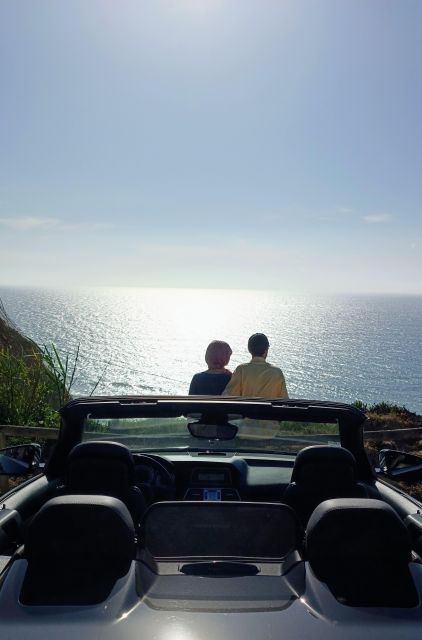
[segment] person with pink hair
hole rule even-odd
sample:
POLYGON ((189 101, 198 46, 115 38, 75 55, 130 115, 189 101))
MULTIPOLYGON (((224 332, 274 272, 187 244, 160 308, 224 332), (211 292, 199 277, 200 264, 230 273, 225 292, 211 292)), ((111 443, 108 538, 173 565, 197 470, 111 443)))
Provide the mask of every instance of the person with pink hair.
POLYGON ((232 351, 228 343, 218 340, 214 340, 208 345, 205 355, 205 360, 208 366, 208 370, 194 375, 190 384, 189 395, 220 395, 230 380, 232 374, 226 367, 229 362, 232 351))

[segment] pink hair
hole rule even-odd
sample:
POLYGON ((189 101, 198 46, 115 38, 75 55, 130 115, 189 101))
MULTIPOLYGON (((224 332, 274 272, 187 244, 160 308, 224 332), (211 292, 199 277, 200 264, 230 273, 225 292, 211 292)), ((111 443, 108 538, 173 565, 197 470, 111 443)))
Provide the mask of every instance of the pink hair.
POLYGON ((225 367, 229 362, 232 351, 230 347, 227 342, 216 340, 211 342, 208 346, 206 350, 205 356, 205 360, 210 370, 211 369, 221 369, 225 367))

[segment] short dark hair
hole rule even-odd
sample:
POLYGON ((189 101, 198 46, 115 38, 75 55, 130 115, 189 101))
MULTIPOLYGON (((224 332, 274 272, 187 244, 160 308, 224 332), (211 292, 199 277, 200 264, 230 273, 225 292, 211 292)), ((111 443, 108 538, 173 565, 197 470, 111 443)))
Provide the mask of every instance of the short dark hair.
POLYGON ((268 339, 266 335, 262 333, 256 333, 251 336, 248 341, 248 350, 252 356, 262 356, 268 349, 270 345, 268 339))

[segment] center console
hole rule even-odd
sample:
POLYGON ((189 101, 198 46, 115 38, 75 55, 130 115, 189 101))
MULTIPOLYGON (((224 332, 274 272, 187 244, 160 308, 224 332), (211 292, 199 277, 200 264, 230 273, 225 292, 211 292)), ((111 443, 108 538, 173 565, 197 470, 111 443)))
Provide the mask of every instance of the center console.
POLYGON ((239 501, 240 497, 238 491, 233 488, 230 470, 219 467, 212 468, 208 467, 197 467, 192 469, 189 486, 184 496, 184 500, 193 501, 239 501))

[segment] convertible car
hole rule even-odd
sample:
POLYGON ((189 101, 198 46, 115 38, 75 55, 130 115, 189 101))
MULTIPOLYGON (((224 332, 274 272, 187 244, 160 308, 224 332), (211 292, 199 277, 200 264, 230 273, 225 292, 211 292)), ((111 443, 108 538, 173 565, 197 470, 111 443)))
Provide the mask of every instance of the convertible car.
MULTIPOLYGON (((14 447, 2 451, 3 474, 22 472, 23 463, 32 477, 0 497, 0 636, 2 640, 76 638, 118 639, 153 638, 160 640, 263 639, 420 639, 422 635, 422 505, 391 482, 395 464, 404 477, 407 458, 384 452, 376 469, 370 462, 363 447, 364 414, 352 406, 336 403, 286 400, 194 397, 102 397, 71 400, 61 411, 62 424, 57 444, 45 465, 40 465, 37 446, 14 447)), ((413 475, 418 472, 418 459, 410 461, 413 475)))

